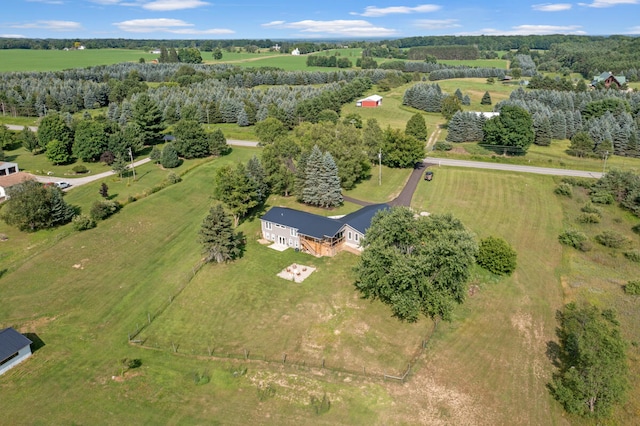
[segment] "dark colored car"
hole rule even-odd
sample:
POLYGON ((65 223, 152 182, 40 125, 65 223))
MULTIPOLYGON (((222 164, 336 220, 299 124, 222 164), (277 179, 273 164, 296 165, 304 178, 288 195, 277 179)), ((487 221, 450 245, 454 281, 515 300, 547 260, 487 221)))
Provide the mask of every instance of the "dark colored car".
POLYGON ((431 181, 433 178, 433 172, 431 171, 426 171, 425 175, 424 176, 424 180, 429 181, 431 181))

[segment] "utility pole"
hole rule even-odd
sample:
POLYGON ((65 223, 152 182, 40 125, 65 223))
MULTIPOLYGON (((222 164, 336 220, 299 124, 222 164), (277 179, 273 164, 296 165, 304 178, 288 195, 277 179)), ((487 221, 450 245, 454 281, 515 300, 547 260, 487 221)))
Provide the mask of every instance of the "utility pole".
POLYGON ((136 178, 135 173, 135 169, 133 159, 132 150, 130 146, 128 149, 128 150, 130 157, 132 170, 133 172, 133 180, 135 181, 136 178))
POLYGON ((606 172, 606 163, 608 156, 608 151, 609 150, 605 151, 604 156, 603 172, 603 176, 606 172))
POLYGON ((378 160, 379 158, 379 186, 381 186, 381 171, 382 173, 381 164, 381 149, 379 149, 378 160))

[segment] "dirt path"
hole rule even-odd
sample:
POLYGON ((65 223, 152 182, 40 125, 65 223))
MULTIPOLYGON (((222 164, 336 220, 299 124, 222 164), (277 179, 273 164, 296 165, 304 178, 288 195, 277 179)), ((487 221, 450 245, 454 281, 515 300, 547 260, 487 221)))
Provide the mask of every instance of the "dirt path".
POLYGON ((438 126, 437 128, 431 135, 428 139, 426 146, 426 148, 427 152, 432 150, 433 145, 437 142, 438 139, 442 129, 438 126))

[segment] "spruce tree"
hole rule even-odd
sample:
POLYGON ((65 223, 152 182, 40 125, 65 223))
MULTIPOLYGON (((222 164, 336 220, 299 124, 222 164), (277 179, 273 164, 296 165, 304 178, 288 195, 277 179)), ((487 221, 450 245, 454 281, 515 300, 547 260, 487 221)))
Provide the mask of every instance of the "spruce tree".
POLYGON ((321 180, 320 207, 333 207, 341 205, 343 201, 341 190, 340 179, 338 175, 338 168, 333 158, 329 152, 326 152, 323 158, 323 162, 321 180))
POLYGON ((492 105, 492 102, 491 97, 488 91, 486 91, 483 96, 480 103, 482 105, 492 105))
POLYGON ((534 144, 541 146, 549 146, 551 143, 551 132, 549 119, 545 116, 546 117, 541 117, 534 121, 534 129, 535 135, 534 144))
POLYGON ((241 235, 237 234, 233 229, 232 220, 226 213, 221 205, 218 204, 210 208, 209 213, 203 222, 199 234, 199 241, 203 245, 204 257, 205 262, 210 262, 214 261, 218 263, 226 262, 235 259, 241 255, 242 251, 242 240, 241 235))
POLYGON ((318 146, 315 144, 306 162, 304 187, 302 191, 302 201, 307 204, 316 205, 320 205, 321 201, 322 171, 324 162, 323 155, 318 146))
POLYGON ((177 152, 175 148, 172 143, 167 143, 162 151, 161 160, 161 165, 166 168, 174 168, 180 166, 180 160, 177 152))
POLYGON ((255 155, 247 162, 247 173, 249 176, 255 183, 258 199, 259 202, 263 202, 267 198, 269 194, 269 190, 268 186, 266 182, 266 174, 261 162, 259 158, 255 155))
POLYGON ((139 126, 141 139, 144 145, 154 145, 162 142, 163 137, 162 132, 165 128, 163 121, 162 113, 155 102, 151 99, 147 93, 143 93, 138 98, 134 106, 133 115, 134 122, 139 126))

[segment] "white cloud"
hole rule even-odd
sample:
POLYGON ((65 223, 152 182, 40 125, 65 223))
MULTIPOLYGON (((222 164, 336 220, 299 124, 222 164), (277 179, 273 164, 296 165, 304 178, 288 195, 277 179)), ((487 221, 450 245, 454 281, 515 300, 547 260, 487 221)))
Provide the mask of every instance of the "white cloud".
POLYGON ((80 23, 72 21, 46 20, 42 20, 40 21, 32 22, 28 23, 11 25, 12 28, 39 29, 46 29, 52 31, 62 31, 60 32, 79 30, 84 29, 80 23))
POLYGON ((195 35, 210 34, 233 34, 235 31, 228 29, 211 29, 199 30, 195 28, 193 24, 177 19, 159 18, 157 19, 138 19, 119 22, 112 24, 118 27, 122 31, 136 33, 143 33, 162 32, 187 35, 191 34, 195 35))
POLYGON ((331 35, 351 37, 367 37, 388 36, 397 34, 396 30, 381 27, 377 27, 366 21, 362 20, 340 20, 326 21, 305 20, 294 22, 274 21, 261 26, 282 29, 291 29, 298 30, 303 35, 314 36, 327 35, 331 35))
POLYGON ((156 11, 169 11, 195 8, 203 6, 210 4, 200 0, 156 0, 148 3, 143 4, 142 6, 144 9, 156 11))
POLYGON ((28 2, 33 2, 49 4, 56 5, 60 5, 64 4, 64 1, 60 0, 25 0, 28 2))
POLYGON ((640 26, 636 26, 631 28, 630 28, 627 34, 640 34, 640 26))
POLYGON ((537 35, 560 34, 572 34, 581 35, 587 33, 581 29, 582 27, 578 25, 556 26, 550 25, 519 25, 521 26, 516 26, 509 30, 502 30, 490 28, 486 28, 475 32, 463 33, 459 35, 537 35))
POLYGON ((0 34, 0 38, 26 38, 26 36, 19 34, 0 34))
POLYGON ((433 20, 425 19, 423 20, 416 20, 414 25, 419 28, 429 30, 438 30, 450 28, 458 28, 463 26, 459 24, 457 19, 453 19, 433 20))
POLYGON ((595 0, 591 3, 577 3, 581 6, 596 8, 605 8, 623 4, 639 4, 640 0, 595 0))
POLYGON ((352 15, 358 15, 366 17, 380 17, 392 14, 427 13, 434 12, 442 8, 438 5, 426 4, 424 5, 419 5, 414 7, 404 6, 396 6, 381 8, 374 6, 369 6, 365 7, 365 11, 362 13, 351 12, 352 15))
POLYGON ((570 10, 572 7, 572 5, 568 3, 545 3, 543 4, 538 4, 532 5, 532 9, 537 11, 546 12, 556 12, 570 10))

